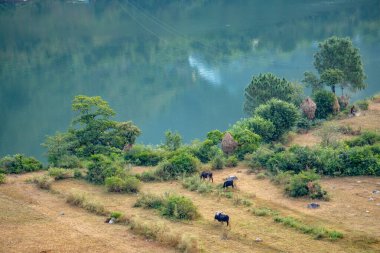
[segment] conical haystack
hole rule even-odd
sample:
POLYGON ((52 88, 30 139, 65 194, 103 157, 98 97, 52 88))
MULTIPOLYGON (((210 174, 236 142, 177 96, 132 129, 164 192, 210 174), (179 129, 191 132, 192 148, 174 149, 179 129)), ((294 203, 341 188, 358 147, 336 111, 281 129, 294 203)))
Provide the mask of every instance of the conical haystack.
POLYGON ((221 147, 224 153, 228 155, 232 154, 234 152, 238 145, 238 144, 233 138, 232 136, 228 131, 224 136, 221 143, 221 147))
POLYGON ((303 102, 302 101, 301 108, 303 112, 307 117, 310 121, 311 120, 315 118, 315 112, 317 107, 315 103, 311 98, 307 97, 303 102))

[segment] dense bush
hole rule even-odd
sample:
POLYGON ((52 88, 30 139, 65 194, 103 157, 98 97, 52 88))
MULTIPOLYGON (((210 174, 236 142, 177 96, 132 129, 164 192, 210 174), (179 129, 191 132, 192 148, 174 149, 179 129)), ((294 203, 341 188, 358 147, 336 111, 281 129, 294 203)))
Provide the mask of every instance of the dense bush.
POLYGON ((145 171, 140 174, 136 174, 135 177, 144 182, 158 181, 162 179, 157 175, 156 170, 151 170, 149 171, 145 171))
POLYGON ((169 159, 160 163, 158 168, 156 171, 156 175, 161 178, 165 180, 174 179, 179 176, 185 175, 189 175, 197 171, 198 163, 199 165, 199 160, 191 155, 187 153, 182 152, 182 153, 177 154, 172 157, 169 159))
POLYGON ((73 172, 71 170, 60 168, 49 168, 48 172, 49 176, 53 177, 56 180, 60 180, 68 178, 73 177, 73 172))
POLYGON ((105 178, 115 176, 121 176, 125 175, 125 173, 123 169, 114 161, 110 158, 106 156, 102 155, 94 155, 92 156, 91 157, 91 162, 88 167, 88 172, 86 176, 86 178, 89 182, 97 184, 103 184, 105 180, 105 178))
POLYGON ((346 142, 350 147, 359 146, 372 145, 376 143, 376 142, 380 142, 380 134, 373 132, 368 131, 364 132, 359 136, 350 140, 347 140, 346 142))
POLYGON ((130 150, 126 152, 125 157, 126 161, 136 165, 149 166, 156 166, 159 162, 163 160, 165 156, 165 152, 162 150, 158 149, 154 149, 150 147, 142 145, 134 145, 130 150))
POLYGON ((210 161, 216 156, 222 153, 221 149, 217 146, 215 145, 214 141, 210 140, 211 139, 206 139, 205 141, 200 144, 198 149, 194 152, 194 154, 202 163, 206 163, 210 161))
POLYGON ((209 182, 205 180, 199 179, 201 178, 197 175, 194 175, 190 177, 185 177, 182 181, 182 186, 190 190, 191 191, 195 191, 199 193, 208 193, 212 191, 213 189, 212 184, 209 182))
POLYGON ((135 204, 134 203, 134 207, 139 207, 146 208, 159 209, 163 206, 165 201, 163 197, 148 193, 142 193, 144 194, 140 194, 135 204))
POLYGON ((326 90, 320 90, 316 92, 313 95, 314 100, 317 106, 316 113, 316 118, 322 119, 326 119, 329 115, 333 113, 333 108, 335 101, 335 94, 326 90))
POLYGON ((182 144, 182 137, 179 133, 168 131, 166 131, 165 134, 165 143, 164 147, 170 151, 174 151, 178 149, 182 144))
POLYGON ((4 169, 5 173, 16 174, 35 171, 40 170, 43 168, 42 163, 32 157, 27 157, 21 154, 17 154, 13 156, 6 156, 0 159, 0 169, 4 169))
POLYGON ((248 121, 248 129, 262 137, 262 140, 266 142, 270 142, 274 139, 274 135, 276 130, 274 124, 269 120, 267 120, 258 116, 257 116, 250 118, 248 121))
POLYGON ((221 131, 217 130, 213 130, 207 133, 207 139, 212 141, 214 145, 220 144, 223 137, 223 133, 221 131))
POLYGON ((319 175, 314 172, 309 170, 310 171, 303 171, 300 173, 291 177, 288 185, 285 190, 288 195, 292 197, 295 197, 308 196, 312 198, 322 199, 327 198, 327 194, 320 186, 317 181, 320 177, 319 175))
POLYGON ((255 170, 261 167, 262 168, 268 168, 267 162, 268 162, 271 157, 275 154, 275 152, 265 147, 260 147, 252 154, 252 158, 249 163, 249 166, 251 170, 255 170))
POLYGON ((260 136, 254 133, 247 129, 243 129, 243 130, 235 132, 233 136, 236 141, 237 141, 238 145, 234 153, 238 159, 243 160, 245 154, 254 152, 258 147, 261 140, 260 136))
POLYGON ((73 155, 64 155, 57 159, 57 160, 53 165, 58 167, 65 168, 78 168, 82 167, 81 163, 79 158, 73 155))
POLYGON ((211 162, 211 168, 213 169, 220 170, 224 168, 225 164, 224 157, 221 155, 217 155, 219 156, 214 157, 211 162))
POLYGON ((236 167, 238 164, 238 160, 236 156, 229 156, 229 157, 225 159, 225 166, 228 167, 236 167))
POLYGON ((135 193, 139 191, 141 185, 140 180, 133 176, 126 176, 122 178, 118 176, 113 176, 111 177, 107 177, 105 180, 105 185, 108 191, 111 192, 120 192, 135 193))
POLYGON ((285 133, 295 126, 298 120, 299 116, 299 112, 297 108, 293 104, 289 103, 276 99, 271 99, 271 100, 255 109, 254 115, 259 116, 264 119, 272 122, 275 128, 273 135, 273 139, 276 140, 278 139, 285 133))
POLYGON ((199 215, 199 214, 196 207, 190 199, 183 196, 181 196, 173 194, 174 195, 169 195, 165 201, 166 202, 162 209, 162 215, 170 217, 176 219, 193 220, 200 216, 199 215))

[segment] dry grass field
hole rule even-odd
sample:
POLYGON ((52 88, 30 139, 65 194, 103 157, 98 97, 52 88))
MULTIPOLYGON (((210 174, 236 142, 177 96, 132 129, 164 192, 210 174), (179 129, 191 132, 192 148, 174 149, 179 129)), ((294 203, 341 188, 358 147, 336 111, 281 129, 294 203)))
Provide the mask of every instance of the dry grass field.
MULTIPOLYGON (((99 216, 88 212, 81 208, 72 206, 66 203, 65 196, 73 191, 87 193, 92 200, 104 205, 107 210, 124 212, 128 219, 133 219, 161 233, 160 238, 169 238, 180 237, 195 241, 198 247, 188 248, 186 252, 316 252, 340 252, 345 253, 368 252, 380 252, 380 193, 372 192, 380 189, 380 177, 370 177, 323 178, 320 183, 329 193, 331 201, 317 201, 321 207, 317 209, 308 209, 307 204, 313 200, 288 198, 283 195, 283 190, 266 179, 257 179, 255 174, 249 174, 247 166, 242 162, 238 167, 214 171, 214 185, 222 183, 224 178, 232 174, 238 177, 237 188, 232 190, 233 198, 221 197, 215 194, 201 194, 186 190, 179 181, 143 183, 141 193, 164 194, 168 192, 176 193, 189 197, 199 209, 200 216, 197 220, 184 222, 167 219, 154 210, 132 207, 140 194, 126 194, 108 193, 104 187, 90 184, 82 180, 68 179, 53 182, 51 190, 41 190, 34 185, 24 182, 27 178, 46 173, 42 172, 7 176, 7 183, 0 185, 0 252, 136 252, 179 252, 179 249, 159 240, 148 239, 126 225, 104 223, 106 216, 99 216), (325 238, 317 239, 312 235, 303 233, 295 229, 276 222, 272 215, 257 216, 252 213, 252 209, 268 208, 284 217, 293 217, 310 226, 335 230, 343 233, 343 238, 335 240, 325 238), (227 213, 231 219, 230 228, 214 220, 214 213, 219 210, 227 213), (251 206, 239 204, 239 198, 251 202, 251 206)), ((372 103, 369 110, 357 117, 337 121, 337 124, 348 125, 356 128, 380 130, 380 103, 372 103)), ((309 144, 318 143, 318 139, 311 130, 308 134, 296 136, 292 143, 309 144)), ((135 167, 131 170, 136 173, 152 169, 146 167, 135 167)))

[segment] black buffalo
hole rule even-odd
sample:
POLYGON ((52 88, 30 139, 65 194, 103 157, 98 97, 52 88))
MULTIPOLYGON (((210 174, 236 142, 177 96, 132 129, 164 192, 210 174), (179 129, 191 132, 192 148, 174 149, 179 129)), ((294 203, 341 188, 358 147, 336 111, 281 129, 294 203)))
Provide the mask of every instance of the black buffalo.
POLYGON ((222 223, 225 222, 227 223, 227 226, 229 226, 229 216, 226 214, 221 213, 223 212, 216 212, 214 218, 216 220, 222 223))
POLYGON ((228 180, 223 183, 223 188, 228 188, 230 185, 233 189, 234 187, 234 181, 232 180, 228 180))
POLYGON ((204 171, 200 174, 200 178, 203 179, 207 179, 207 178, 213 182, 213 176, 212 172, 208 172, 204 171))

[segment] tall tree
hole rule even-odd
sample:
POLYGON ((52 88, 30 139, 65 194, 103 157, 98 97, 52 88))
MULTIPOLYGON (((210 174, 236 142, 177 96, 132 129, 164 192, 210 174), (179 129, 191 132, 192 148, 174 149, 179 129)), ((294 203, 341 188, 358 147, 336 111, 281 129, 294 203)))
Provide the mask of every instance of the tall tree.
POLYGON ((245 97, 244 110, 248 115, 252 115, 255 108, 273 98, 275 98, 292 103, 298 105, 301 101, 300 97, 301 93, 301 86, 297 84, 289 82, 283 78, 279 78, 271 73, 267 73, 263 74, 259 74, 258 76, 254 76, 252 80, 245 90, 245 97))
MULTIPOLYGON (((314 56, 314 65, 321 77, 327 71, 334 70, 336 75, 338 70, 342 72, 343 76, 341 82, 342 83, 341 88, 348 87, 353 92, 364 89, 366 85, 363 80, 366 78, 363 68, 363 65, 361 59, 358 49, 354 47, 350 39, 348 38, 339 38, 334 36, 329 38, 323 42, 319 44, 319 50, 314 56)), ((335 85, 331 86, 331 88, 334 89, 335 85)))
POLYGON ((326 85, 331 87, 332 92, 335 94, 335 88, 339 83, 342 89, 342 96, 343 94, 343 90, 345 86, 343 82, 344 78, 344 72, 339 69, 326 69, 321 75, 321 79, 322 83, 326 84, 326 85))

